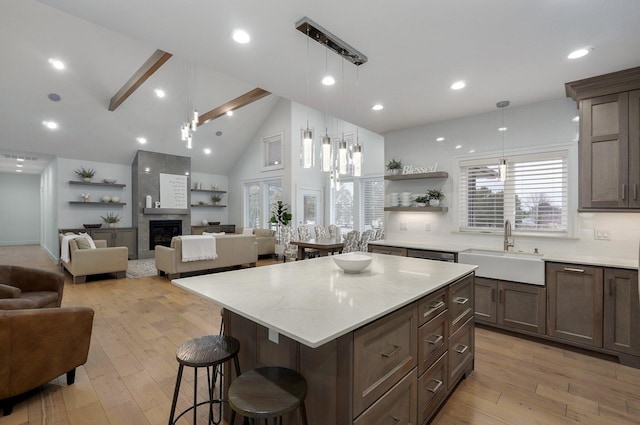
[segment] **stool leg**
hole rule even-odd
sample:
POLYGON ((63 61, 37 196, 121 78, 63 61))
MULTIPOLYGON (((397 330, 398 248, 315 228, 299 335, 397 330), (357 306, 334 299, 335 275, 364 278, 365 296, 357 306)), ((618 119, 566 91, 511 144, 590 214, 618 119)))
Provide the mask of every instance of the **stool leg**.
POLYGON ((184 365, 180 364, 177 376, 176 385, 174 392, 174 396, 172 402, 171 412, 169 420, 169 425, 173 425, 174 421, 175 411, 177 403, 177 401, 183 370, 183 366, 184 365))
POLYGON ((197 424, 197 386, 198 368, 194 366, 194 393, 193 414, 193 424, 197 424))
POLYGON ((236 414, 234 410, 232 408, 230 416, 230 420, 229 425, 234 425, 235 423, 235 418, 236 414))
POLYGON ((306 412, 305 405, 304 401, 303 400, 299 407, 300 414, 301 418, 301 425, 308 425, 306 412))
MULTIPOLYGON (((212 424, 214 419, 213 412, 213 401, 214 387, 214 383, 212 380, 212 375, 210 372, 209 367, 207 367, 207 378, 209 398, 209 419, 208 424, 212 424)), ((213 374, 214 378, 215 376, 215 372, 213 374)), ((215 371, 215 366, 213 366, 214 370, 215 371)))

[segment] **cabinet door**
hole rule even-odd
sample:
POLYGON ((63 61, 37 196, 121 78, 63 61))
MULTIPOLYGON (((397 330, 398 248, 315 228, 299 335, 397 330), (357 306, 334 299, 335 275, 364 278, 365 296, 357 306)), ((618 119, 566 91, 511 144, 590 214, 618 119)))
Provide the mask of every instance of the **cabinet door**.
POLYGON ((546 301, 545 299, 546 291, 544 287, 508 282, 501 282, 499 288, 498 323, 502 325, 517 329, 544 334, 546 331, 546 301))
POLYGON ((604 272, 604 347, 613 350, 629 354, 640 355, 640 307, 638 289, 638 273, 634 270, 615 269, 607 268, 604 272))
POLYGON ((628 135, 628 93, 617 94, 582 100, 580 104, 580 112, 579 177, 580 181, 579 202, 581 208, 619 208, 628 206, 629 156, 628 135))
POLYGON ((353 422, 354 425, 417 425, 417 374, 415 368, 411 373, 407 374, 402 380, 383 396, 375 402, 372 406, 353 422))
POLYGON ((448 382, 448 357, 445 352, 431 367, 431 368, 421 375, 418 381, 418 424, 422 424, 433 416, 437 409, 444 399, 447 394, 448 382))
POLYGON ((629 93, 629 182, 629 206, 635 208, 640 208, 640 119, 640 90, 636 90, 629 93))
POLYGON ((113 247, 115 242, 114 237, 114 229, 91 229, 91 237, 95 240, 107 240, 107 247, 113 247))
POLYGON ((497 323, 497 281, 480 277, 475 277, 475 300, 474 304, 475 308, 475 319, 479 322, 490 323, 494 324, 497 323))
POLYGON ((455 333, 450 336, 448 348, 448 389, 451 390, 462 376, 473 361, 474 357, 474 323, 472 317, 455 333))
POLYGON ((602 347, 603 305, 603 268, 557 263, 547 263, 546 268, 547 300, 547 335, 587 346, 602 347))
POLYGON ((130 228, 128 229, 117 229, 113 232, 115 233, 114 238, 115 236, 114 246, 124 246, 128 248, 128 259, 137 259, 137 233, 135 228, 130 228))

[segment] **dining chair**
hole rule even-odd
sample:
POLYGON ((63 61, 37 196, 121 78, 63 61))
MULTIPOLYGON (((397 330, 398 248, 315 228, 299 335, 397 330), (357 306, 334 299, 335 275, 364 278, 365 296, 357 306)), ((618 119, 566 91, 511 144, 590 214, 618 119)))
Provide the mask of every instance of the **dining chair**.
MULTIPOLYGON (((307 225, 299 225, 297 231, 298 229, 298 234, 299 240, 303 241, 307 241, 312 239, 311 234, 311 227, 307 225)), ((318 255, 319 251, 315 249, 309 248, 305 248, 305 257, 314 257, 318 255)))
POLYGON ((338 226, 334 224, 330 224, 328 227, 329 237, 338 241, 339 242, 342 238, 339 232, 339 230, 338 226))
POLYGON ((381 227, 381 228, 376 229, 375 237, 374 240, 383 240, 384 238, 384 228, 381 227))
POLYGON ((322 225, 317 225, 316 224, 315 229, 316 238, 329 238, 329 234, 327 232, 326 228, 322 225))
POLYGON ((354 252, 359 251, 359 246, 360 232, 357 230, 352 230, 345 235, 343 253, 354 252))
POLYGON ((287 258, 297 259, 298 247, 289 243, 293 240, 298 240, 298 233, 297 229, 287 225, 281 227, 281 233, 283 249, 283 262, 286 262, 287 258))
POLYGON ((368 229, 364 231, 363 232, 360 238, 359 245, 359 250, 365 252, 369 251, 368 250, 368 245, 369 241, 373 240, 375 234, 375 230, 373 229, 368 229))

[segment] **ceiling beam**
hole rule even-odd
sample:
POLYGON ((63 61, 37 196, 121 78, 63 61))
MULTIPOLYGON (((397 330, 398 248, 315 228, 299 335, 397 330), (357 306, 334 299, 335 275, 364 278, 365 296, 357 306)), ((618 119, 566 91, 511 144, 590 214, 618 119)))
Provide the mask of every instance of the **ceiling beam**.
POLYGON ((132 76, 111 99, 108 110, 113 111, 122 103, 167 61, 173 55, 158 49, 151 56, 132 76))
POLYGON ((263 98, 272 93, 260 88, 256 88, 242 95, 199 116, 198 126, 203 125, 225 114, 229 111, 234 111, 240 108, 263 98))

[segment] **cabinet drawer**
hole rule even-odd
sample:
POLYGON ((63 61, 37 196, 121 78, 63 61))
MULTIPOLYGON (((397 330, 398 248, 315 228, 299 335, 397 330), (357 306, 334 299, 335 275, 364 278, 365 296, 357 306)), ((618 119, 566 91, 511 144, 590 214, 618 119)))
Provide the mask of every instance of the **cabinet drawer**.
POLYGON ((473 316, 474 302, 474 275, 472 274, 461 279, 449 287, 448 304, 450 324, 449 331, 450 335, 453 335, 469 318, 473 316))
POLYGON ((419 328, 419 336, 418 359, 419 373, 421 374, 431 367, 436 360, 447 350, 448 338, 448 321, 448 312, 444 311, 438 316, 419 328))
POLYGON ((447 309, 447 303, 446 288, 425 297, 419 301, 419 323, 422 325, 438 315, 442 312, 447 309))
POLYGON ((362 412, 417 365, 417 338, 418 334, 417 317, 417 303, 413 303, 372 323, 354 331, 354 378, 353 395, 354 417, 362 412))
POLYGON ((430 369, 421 376, 418 381, 418 423, 422 424, 431 417, 447 394, 448 380, 448 371, 447 367, 448 361, 447 354, 443 354, 430 369))
POLYGON ((378 400, 367 410, 354 421, 354 425, 417 425, 417 374, 415 369, 406 376, 386 394, 378 400))
POLYGON ((474 345, 473 318, 471 318, 454 334, 450 336, 448 352, 448 378, 449 376, 448 387, 449 391, 454 386, 474 357, 474 345))
POLYGON ((399 247, 385 246, 374 245, 368 244, 368 251, 374 253, 401 256, 407 256, 407 249, 399 247))

